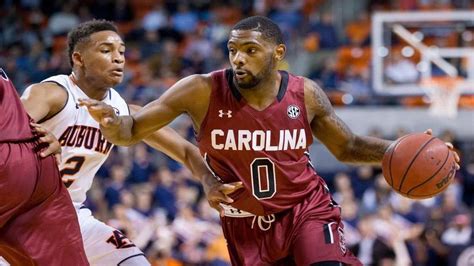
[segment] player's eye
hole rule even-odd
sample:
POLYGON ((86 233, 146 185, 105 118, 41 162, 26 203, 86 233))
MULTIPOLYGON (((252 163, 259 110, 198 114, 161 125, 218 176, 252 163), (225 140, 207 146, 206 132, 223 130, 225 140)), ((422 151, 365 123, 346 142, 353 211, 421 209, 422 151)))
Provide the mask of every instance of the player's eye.
POLYGON ((110 51, 108 49, 105 49, 101 50, 101 53, 107 53, 110 51))
POLYGON ((229 48, 229 52, 232 54, 235 54, 236 50, 233 48, 229 48))
POLYGON ((246 51, 251 54, 252 54, 256 52, 258 50, 255 48, 250 48, 246 51))

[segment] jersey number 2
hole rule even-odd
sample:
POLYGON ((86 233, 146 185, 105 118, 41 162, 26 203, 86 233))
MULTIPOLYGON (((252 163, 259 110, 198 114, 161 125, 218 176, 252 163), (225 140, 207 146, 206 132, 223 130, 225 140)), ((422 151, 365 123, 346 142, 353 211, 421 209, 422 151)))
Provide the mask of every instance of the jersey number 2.
POLYGON ((273 162, 268 158, 257 158, 251 163, 251 167, 252 187, 252 192, 255 197, 260 200, 263 199, 267 199, 271 198, 275 195, 276 191, 276 186, 275 167, 273 162), (266 180, 266 185, 262 183, 262 175, 266 180))
POLYGON ((76 156, 68 159, 65 163, 66 164, 70 164, 73 166, 71 167, 67 167, 61 170, 60 172, 62 179, 63 182, 68 189, 74 181, 76 179, 70 179, 64 176, 69 175, 73 175, 77 173, 80 169, 84 163, 86 157, 82 156, 76 156))

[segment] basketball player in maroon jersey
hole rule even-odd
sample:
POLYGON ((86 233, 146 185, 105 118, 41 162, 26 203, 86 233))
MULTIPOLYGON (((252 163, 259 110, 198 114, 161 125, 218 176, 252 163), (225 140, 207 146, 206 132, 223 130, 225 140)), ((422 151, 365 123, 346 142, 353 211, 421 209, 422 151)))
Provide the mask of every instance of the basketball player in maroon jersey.
MULTIPOLYGON (((62 183, 54 156, 47 156, 51 151, 42 149, 40 143, 52 141, 33 132, 30 126, 30 119, 25 111, 14 87, 4 71, 0 67, 0 205, 0 265, 4 265, 5 261, 12 265, 89 265, 86 258, 76 214, 67 190, 62 183)), ((58 142, 56 147, 60 147, 58 142)))
POLYGON ((160 97, 132 116, 117 116, 110 107, 94 100, 83 100, 81 104, 87 106, 93 117, 100 123, 103 134, 110 141, 119 145, 132 145, 168 123, 185 112, 192 118, 200 151, 217 178, 224 183, 243 181, 244 188, 229 195, 235 200, 230 206, 211 201, 212 206, 223 209, 222 225, 233 265, 361 265, 357 258, 346 248, 344 238, 339 206, 332 200, 324 180, 318 176, 309 159, 307 151, 315 135, 341 162, 381 164, 384 153, 392 142, 387 140, 355 135, 336 115, 323 90, 311 80, 276 69, 279 61, 284 58, 286 50, 279 27, 268 18, 256 16, 242 20, 233 27, 228 41, 229 57, 232 68, 203 75, 192 75, 179 81, 160 97))

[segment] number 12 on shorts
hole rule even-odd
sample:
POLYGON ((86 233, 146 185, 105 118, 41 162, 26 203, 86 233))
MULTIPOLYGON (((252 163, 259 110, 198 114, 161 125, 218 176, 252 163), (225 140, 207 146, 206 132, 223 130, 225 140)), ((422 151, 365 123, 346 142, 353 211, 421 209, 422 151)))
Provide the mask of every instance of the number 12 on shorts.
POLYGON ((252 194, 259 200, 272 198, 275 194, 277 189, 276 187, 275 164, 268 158, 255 158, 250 165, 251 176, 252 186, 252 194))

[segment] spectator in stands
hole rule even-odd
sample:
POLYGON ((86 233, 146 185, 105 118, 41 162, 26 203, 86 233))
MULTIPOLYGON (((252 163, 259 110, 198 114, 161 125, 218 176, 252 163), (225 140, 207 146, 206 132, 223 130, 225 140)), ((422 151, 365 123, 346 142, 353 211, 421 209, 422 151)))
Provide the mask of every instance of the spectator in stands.
POLYGON ((464 214, 459 214, 453 217, 452 221, 449 224, 447 229, 442 233, 441 239, 443 243, 449 246, 455 246, 460 245, 465 246, 471 242, 471 236, 473 232, 471 225, 471 221, 469 213, 462 213, 464 214))
POLYGON ((349 176, 345 173, 339 173, 335 175, 334 179, 335 187, 336 191, 334 192, 333 197, 336 202, 341 203, 345 201, 345 200, 352 201, 354 198, 354 193, 352 189, 351 180, 349 176))
POLYGON ((74 2, 66 2, 62 7, 61 11, 53 14, 49 20, 48 24, 48 28, 50 32, 54 35, 61 35, 65 34, 80 23, 80 21, 77 15, 75 15, 74 8, 74 2))
POLYGON ((105 190, 104 197, 107 203, 108 209, 112 210, 115 205, 121 203, 121 196, 120 196, 123 191, 127 189, 125 182, 126 176, 126 169, 121 165, 113 165, 111 169, 111 182, 106 185, 105 190))
POLYGON ((331 12, 326 11, 321 14, 320 19, 310 25, 308 34, 312 33, 318 35, 318 44, 319 50, 333 50, 338 48, 340 44, 339 39, 337 35, 336 29, 334 25, 334 21, 333 16, 331 12))
POLYGON ((353 173, 351 174, 351 178, 352 188, 354 191, 354 193, 357 198, 361 199, 364 193, 368 188, 373 187, 374 183, 375 177, 377 173, 373 167, 368 165, 366 165, 362 166, 354 167, 353 173))
POLYGON ((195 31, 199 21, 198 16, 196 11, 192 10, 189 8, 189 4, 185 2, 182 2, 178 4, 178 9, 176 13, 172 15, 172 24, 174 28, 183 33, 191 33, 195 31))
POLYGON ((112 1, 113 5, 112 10, 112 17, 114 18, 110 19, 119 23, 130 22, 132 22, 134 18, 134 14, 129 0, 114 0, 116 1, 112 1))
POLYGON ((155 32, 160 29, 165 27, 167 24, 168 19, 167 16, 168 16, 161 3, 156 3, 153 8, 153 9, 148 12, 144 17, 142 20, 142 26, 145 31, 150 32, 155 32))
POLYGON ((152 162, 151 163, 150 157, 145 144, 141 143, 134 146, 133 150, 134 152, 133 160, 130 172, 127 179, 127 182, 134 184, 142 183, 150 181, 150 176, 154 173, 156 169, 152 162))
POLYGON ((177 212, 176 201, 176 191, 171 172, 166 168, 160 168, 158 173, 159 181, 156 187, 153 195, 154 201, 154 205, 165 210, 166 211, 166 215, 171 222, 176 216, 177 212))
POLYGON ((467 213, 468 211, 467 207, 460 201, 460 198, 450 186, 443 194, 439 196, 441 199, 441 205, 440 207, 443 213, 443 218, 446 225, 453 221, 455 216, 459 215, 457 214, 467 213))
POLYGON ((471 250, 474 243, 474 238, 473 229, 471 221, 471 216, 469 213, 457 214, 443 233, 441 237, 442 242, 446 245, 449 251, 448 260, 449 265, 465 265, 465 263, 470 263, 472 259, 472 255, 472 251, 468 251, 469 247, 471 250), (467 258, 465 258, 463 263, 461 258, 464 251, 466 251, 467 258), (467 255, 470 253, 471 255, 467 255))
POLYGON ((384 206, 390 202, 390 197, 392 193, 392 190, 385 180, 385 179, 381 173, 375 178, 375 182, 374 186, 366 190, 363 195, 361 202, 361 212, 365 214, 366 213, 375 213, 380 206, 384 206))
POLYGON ((384 70, 386 78, 391 82, 397 84, 412 83, 416 83, 419 77, 419 73, 415 65, 410 59, 403 57, 400 53, 396 52, 390 57, 390 60, 384 70))
POLYGON ((395 259, 395 254, 393 250, 378 236, 375 230, 375 217, 370 215, 362 217, 359 222, 358 226, 361 236, 361 240, 352 249, 353 251, 361 261, 363 265, 384 265, 382 264, 378 264, 387 259, 391 260, 395 259))

